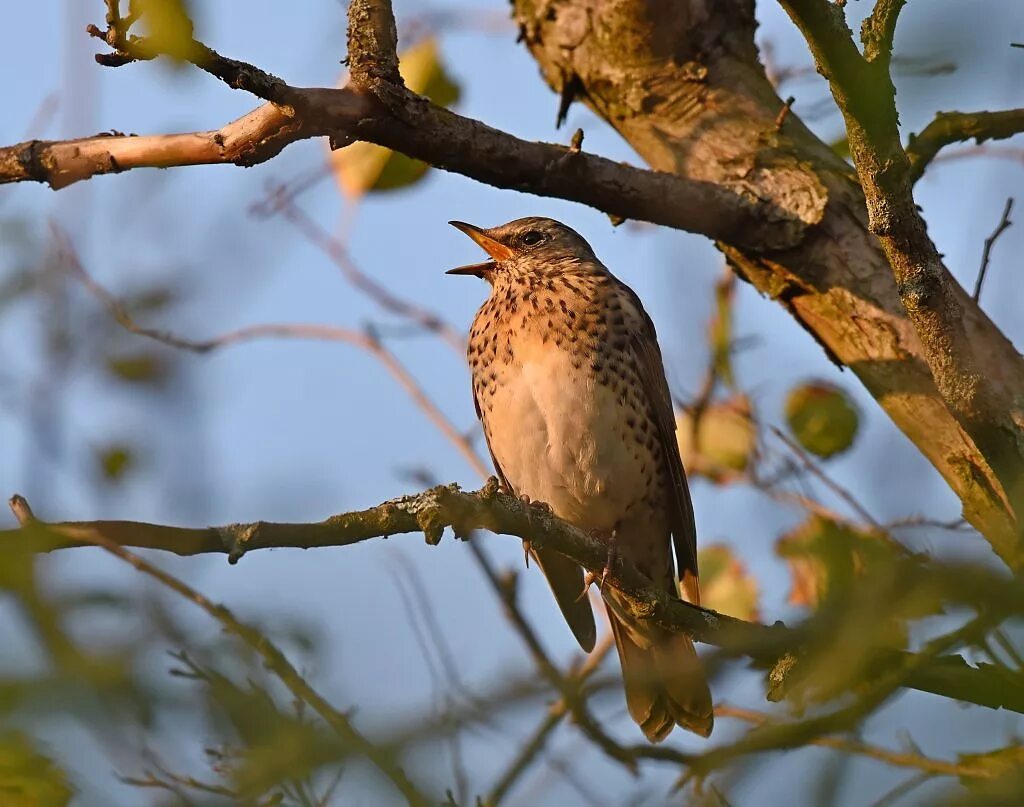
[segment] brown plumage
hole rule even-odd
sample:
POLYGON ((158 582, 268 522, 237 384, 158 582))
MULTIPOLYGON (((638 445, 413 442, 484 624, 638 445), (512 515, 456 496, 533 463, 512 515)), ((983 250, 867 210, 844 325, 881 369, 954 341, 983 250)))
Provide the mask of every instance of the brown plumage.
MULTIPOLYGON (((654 327, 636 295, 602 265, 578 233, 549 218, 524 218, 489 230, 451 222, 485 249, 494 260, 451 271, 485 278, 492 287, 472 326, 468 351, 475 403, 499 478, 514 494, 547 503, 558 516, 613 543, 616 551, 664 589, 699 604, 693 511, 675 437, 675 420, 654 327)), ((691 641, 634 618, 614 590, 608 586, 602 591, 618 650, 630 714, 651 741, 662 741, 676 724, 707 737, 713 724, 710 694, 691 641)), ((590 652, 595 642, 595 625, 580 566, 551 550, 534 551, 565 618, 583 649, 590 652)))

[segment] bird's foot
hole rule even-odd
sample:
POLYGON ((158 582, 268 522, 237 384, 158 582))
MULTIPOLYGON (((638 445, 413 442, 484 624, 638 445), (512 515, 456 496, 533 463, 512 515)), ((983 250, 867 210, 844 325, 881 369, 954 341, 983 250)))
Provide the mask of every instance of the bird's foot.
POLYGON ((607 552, 605 565, 599 577, 589 570, 585 573, 583 590, 577 600, 582 600, 586 595, 591 585, 597 581, 599 589, 603 594, 603 586, 609 574, 611 574, 618 559, 617 534, 614 529, 609 536, 597 530, 593 530, 590 535, 598 540, 606 541, 607 547, 607 552))
POLYGON ((529 507, 534 508, 544 513, 549 514, 553 513, 551 506, 546 502, 539 500, 532 500, 527 494, 522 494, 517 498, 525 505, 529 507))
POLYGON ((530 540, 526 539, 523 539, 522 544, 523 544, 525 565, 528 569, 529 567, 532 548, 532 544, 530 540))

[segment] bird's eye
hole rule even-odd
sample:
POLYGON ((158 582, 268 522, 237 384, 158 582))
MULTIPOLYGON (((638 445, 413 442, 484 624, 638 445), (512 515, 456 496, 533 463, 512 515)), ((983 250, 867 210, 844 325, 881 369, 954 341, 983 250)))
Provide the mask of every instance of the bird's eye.
POLYGON ((544 235, 538 231, 534 230, 526 232, 521 238, 521 240, 524 245, 531 246, 538 244, 544 240, 544 235))

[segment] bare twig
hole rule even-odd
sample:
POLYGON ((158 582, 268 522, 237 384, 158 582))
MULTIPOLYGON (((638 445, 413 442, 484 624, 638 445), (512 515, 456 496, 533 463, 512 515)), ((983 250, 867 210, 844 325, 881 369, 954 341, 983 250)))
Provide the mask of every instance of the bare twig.
POLYGON ((1014 198, 1010 197, 1007 200, 997 227, 984 242, 981 262, 972 297, 975 301, 979 301, 983 285, 989 265, 991 251, 995 243, 1004 231, 1011 226, 1012 222, 1009 218, 1014 202, 1014 198))
POLYGON ((278 187, 270 190, 268 207, 277 212, 306 238, 328 256, 340 270, 348 282, 371 299, 384 310, 409 320, 439 337, 461 357, 465 352, 465 338, 436 312, 398 296, 380 282, 363 272, 356 264, 343 241, 330 235, 290 199, 285 189, 278 187))
MULTIPOLYGON (((365 756, 397 787, 410 804, 426 806, 432 803, 412 782, 387 752, 383 752, 356 730, 346 715, 336 709, 308 684, 287 659, 284 654, 259 631, 237 619, 225 606, 214 603, 179 579, 150 564, 99 530, 80 530, 77 535, 85 542, 99 546, 198 606, 228 630, 250 646, 296 698, 309 705, 336 733, 342 741, 354 751, 365 756)), ((33 514, 25 501, 21 500, 11 506, 22 525, 32 528, 33 514)))
POLYGON ((516 577, 514 573, 499 577, 483 550, 474 540, 469 545, 490 584, 503 604, 506 616, 525 644, 539 672, 561 695, 566 707, 581 730, 600 750, 635 774, 637 760, 636 755, 609 736, 592 716, 579 689, 580 679, 564 676, 548 655, 532 627, 519 608, 516 599, 516 577))
POLYGON ((804 468, 817 478, 837 496, 848 505, 865 524, 877 529, 881 529, 880 525, 868 510, 854 497, 852 493, 829 476, 808 454, 803 448, 790 438, 779 428, 772 426, 771 430, 774 436, 782 442, 795 456, 804 468))
POLYGON ((185 338, 166 331, 144 327, 136 323, 120 300, 92 278, 81 263, 67 236, 55 225, 52 230, 65 258, 65 263, 82 284, 104 304, 118 323, 127 330, 173 347, 199 353, 205 353, 228 346, 256 339, 269 337, 319 340, 342 342, 367 351, 377 359, 399 383, 414 402, 459 451, 470 466, 483 478, 487 478, 488 470, 466 438, 433 402, 412 375, 382 343, 371 329, 361 331, 335 326, 308 324, 264 324, 245 327, 203 340, 185 338))
MULTIPOLYGON (((861 741, 847 738, 823 736, 812 739, 810 744, 870 758, 898 767, 914 768, 931 774, 982 779, 992 778, 997 774, 992 769, 984 766, 933 759, 917 753, 895 751, 868 744, 861 741)), ((715 707, 715 717, 735 718, 756 725, 768 725, 774 718, 763 712, 721 704, 715 707)))
MULTIPOLYGON (((529 768, 532 763, 543 751, 551 735, 570 712, 570 702, 563 696, 549 708, 545 716, 514 758, 491 790, 484 802, 488 805, 496 805, 500 803, 519 779, 529 768)), ((601 664, 613 645, 613 636, 608 632, 598 645, 591 653, 577 671, 569 673, 572 689, 579 692, 582 698, 587 694, 584 688, 586 681, 601 664)))

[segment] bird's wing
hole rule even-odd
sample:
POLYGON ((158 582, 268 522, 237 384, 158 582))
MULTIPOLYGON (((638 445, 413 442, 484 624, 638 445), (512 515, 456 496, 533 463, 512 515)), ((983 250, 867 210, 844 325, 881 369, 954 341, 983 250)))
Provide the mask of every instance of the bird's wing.
MULTIPOLYGON (((596 642, 596 625, 592 608, 588 597, 584 596, 584 576, 582 568, 575 562, 555 550, 530 547, 530 552, 536 560, 547 580, 558 605, 566 621, 582 649, 588 653, 593 650, 596 642)), ((496 473, 505 490, 510 492, 514 491, 504 474, 491 447, 488 431, 474 388, 473 396, 475 411, 483 426, 485 440, 496 473)))
POLYGON ((688 602, 700 604, 697 561, 696 528, 693 507, 676 437, 676 421, 661 354, 653 322, 643 307, 639 297, 625 284, 619 283, 620 288, 643 320, 642 327, 634 329, 630 340, 634 362, 644 393, 652 408, 658 437, 664 453, 671 483, 671 523, 677 570, 683 596, 688 602))

